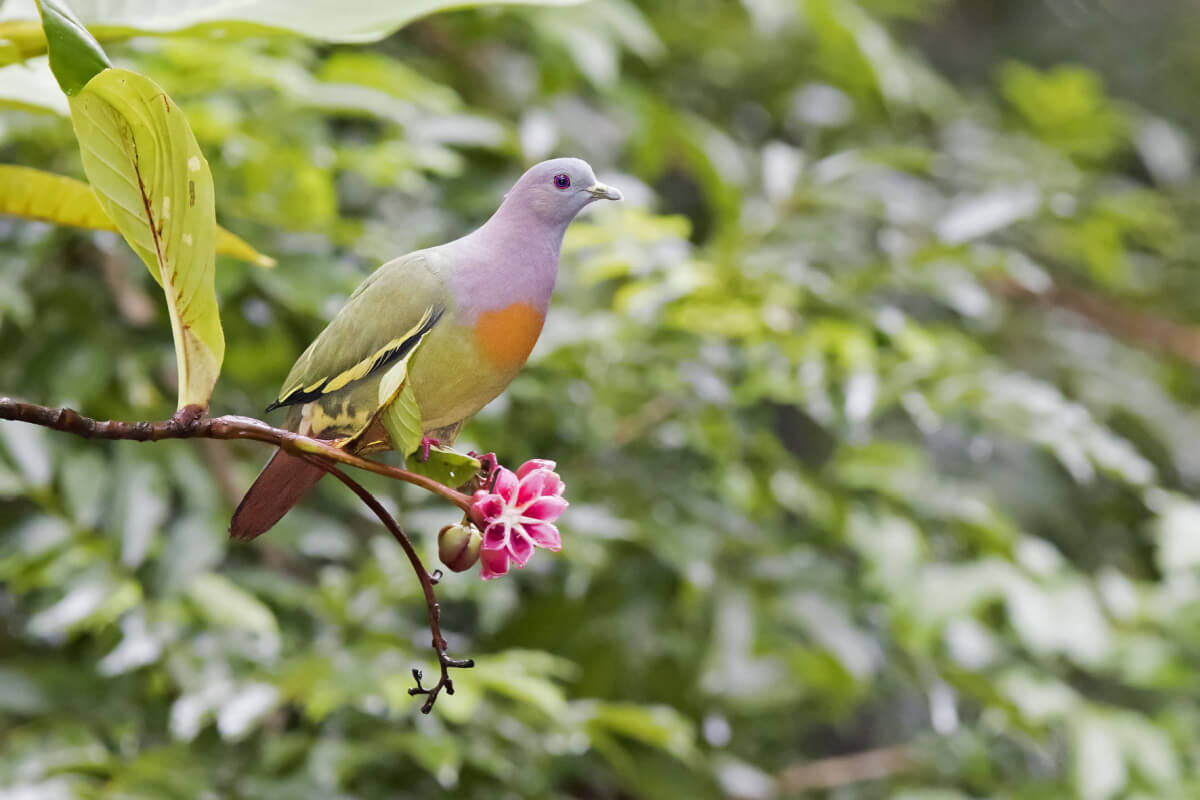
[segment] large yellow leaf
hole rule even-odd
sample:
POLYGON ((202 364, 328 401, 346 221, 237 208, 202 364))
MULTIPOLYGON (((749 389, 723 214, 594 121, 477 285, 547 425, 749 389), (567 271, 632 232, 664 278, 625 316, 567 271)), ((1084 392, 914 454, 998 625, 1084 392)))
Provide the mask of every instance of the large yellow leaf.
MULTIPOLYGON (((22 166, 0 164, 0 213, 90 229, 117 231, 116 223, 105 213, 89 184, 72 178, 22 166)), ((247 242, 224 228, 217 227, 216 252, 253 263, 262 267, 273 267, 276 260, 257 251, 247 242)))
POLYGON ((156 83, 141 75, 121 69, 103 69, 70 99, 72 119, 80 145, 84 168, 100 204, 164 290, 174 335, 179 381, 179 406, 196 405, 206 408, 223 359, 224 345, 214 287, 214 271, 216 230, 212 179, 209 167, 182 112, 156 83))

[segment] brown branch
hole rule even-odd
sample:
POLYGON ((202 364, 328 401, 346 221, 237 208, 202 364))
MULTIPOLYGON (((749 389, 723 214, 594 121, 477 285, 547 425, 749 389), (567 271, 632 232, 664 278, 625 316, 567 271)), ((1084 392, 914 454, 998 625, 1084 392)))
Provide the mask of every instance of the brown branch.
POLYGON ((231 440, 245 439, 272 444, 295 456, 302 457, 313 455, 330 462, 343 464, 413 484, 440 496, 466 512, 470 506, 470 497, 425 476, 360 457, 341 448, 335 444, 271 426, 257 419, 232 415, 209 417, 197 406, 184 407, 168 420, 157 422, 100 421, 84 416, 70 408, 53 408, 20 402, 6 397, 0 397, 0 420, 14 420, 42 426, 92 439, 144 441, 196 438, 231 440))
POLYGON ((678 398, 666 395, 660 395, 646 403, 636 412, 617 421, 612 438, 614 447, 621 448, 629 444, 660 424, 679 408, 678 398))
POLYGON ((910 747, 902 745, 871 750, 846 756, 828 758, 804 764, 794 765, 786 768, 779 774, 778 787, 785 793, 796 793, 814 790, 834 788, 863 781, 878 780, 915 769, 918 765, 910 747))
POLYGON ((1032 291, 1013 281, 995 283, 994 288, 1000 295, 1014 299, 1030 301, 1074 312, 1113 335, 1147 349, 1170 354, 1192 364, 1200 366, 1200 327, 1180 323, 1130 307, 1101 294, 1074 287, 1057 285, 1040 292, 1032 291))
POLYGON ((473 659, 453 659, 446 654, 448 645, 440 630, 440 608, 433 587, 440 578, 440 571, 431 574, 425 568, 410 540, 395 520, 372 494, 336 465, 344 464, 417 485, 439 495, 466 512, 470 507, 470 497, 421 475, 361 458, 331 443, 275 428, 255 419, 237 416, 208 417, 203 409, 195 406, 184 407, 168 420, 157 422, 98 421, 66 408, 51 408, 0 397, 0 419, 26 422, 92 439, 146 441, 159 441, 167 439, 247 439, 272 444, 319 467, 346 485, 372 510, 404 550, 421 585, 426 600, 433 648, 437 654, 441 673, 439 681, 429 689, 421 686, 421 670, 412 670, 417 686, 408 693, 428 695, 421 712, 430 713, 441 690, 453 695, 454 687, 448 669, 474 667, 473 659))
POLYGON ((410 695, 424 694, 429 695, 421 710, 426 714, 430 713, 441 690, 445 689, 447 694, 454 694, 453 682, 449 675, 449 668, 470 668, 474 666, 473 659, 455 659, 447 656, 448 645, 440 631, 440 607, 433 587, 441 577, 440 570, 432 574, 427 571, 410 540, 395 520, 372 494, 338 468, 318 456, 306 456, 307 460, 323 469, 346 485, 372 510, 401 546, 409 560, 419 580, 426 600, 433 647, 437 654, 441 673, 438 683, 428 689, 421 687, 422 672, 417 669, 412 670, 417 686, 409 691, 410 695))

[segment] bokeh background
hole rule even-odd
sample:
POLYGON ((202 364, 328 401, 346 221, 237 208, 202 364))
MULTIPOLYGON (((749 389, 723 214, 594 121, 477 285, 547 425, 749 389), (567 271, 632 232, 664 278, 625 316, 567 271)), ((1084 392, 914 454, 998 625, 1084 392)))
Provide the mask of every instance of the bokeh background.
MULTIPOLYGON (((588 210, 569 232, 552 314, 529 367, 460 439, 515 464, 533 456, 557 459, 573 504, 562 520, 564 548, 499 581, 452 574, 439 586, 453 655, 478 659, 426 718, 407 694, 412 666, 432 669, 422 596, 398 547, 347 491, 329 480, 263 540, 231 546, 224 537, 230 510, 268 454, 262 446, 210 442, 94 443, 14 423, 0 423, 0 798, 20 798, 819 798, 865 800, 1192 798, 1200 796, 1200 413, 1200 286, 1195 138, 1200 131, 1200 12, 1195 4, 1164 0, 597 0, 571 7, 487 7, 431 16, 379 40, 346 45, 290 36, 151 36, 105 45, 111 57, 158 80, 184 109, 215 172, 219 221, 280 260, 273 271, 221 259, 217 279, 229 352, 213 411, 259 415, 295 358, 365 274, 389 257, 462 234, 483 220, 525 165, 552 155, 582 155, 629 199, 588 210)), ((173 351, 165 308, 145 270, 117 236, 0 218, 0 392, 105 418, 162 419, 173 411, 173 351)), ((54 91, 29 91, 37 68, 0 70, 0 95, 25 106, 0 110, 0 160, 82 176, 70 124, 54 91)), ((371 480, 434 561, 434 533, 456 514, 419 492, 371 480)))

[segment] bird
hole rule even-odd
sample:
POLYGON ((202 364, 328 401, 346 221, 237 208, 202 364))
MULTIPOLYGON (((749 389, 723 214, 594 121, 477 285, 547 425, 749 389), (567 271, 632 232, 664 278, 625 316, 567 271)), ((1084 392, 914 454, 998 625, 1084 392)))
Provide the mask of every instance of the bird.
MULTIPOLYGON (((518 179, 489 220, 461 238, 389 260, 363 280, 336 315, 294 363, 276 399, 266 409, 288 408, 283 428, 316 438, 340 441, 357 454, 391 447, 384 437, 360 436, 381 409, 379 387, 389 367, 408 356, 407 375, 419 411, 426 455, 429 443, 451 444, 467 421, 509 385, 529 356, 541 332, 557 276, 562 242, 567 227, 582 209, 598 199, 622 200, 621 191, 598 181, 590 164, 578 158, 556 158, 533 165, 518 179)), ((248 541, 270 530, 325 474, 321 467, 277 449, 248 490, 231 518, 230 535, 248 541)))

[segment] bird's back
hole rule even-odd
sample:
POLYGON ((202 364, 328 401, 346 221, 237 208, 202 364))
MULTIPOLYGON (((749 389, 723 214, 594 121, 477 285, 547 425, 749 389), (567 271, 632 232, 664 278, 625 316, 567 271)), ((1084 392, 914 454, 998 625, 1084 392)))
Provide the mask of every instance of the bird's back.
MULTIPOLYGON (((466 237, 448 244, 416 252, 388 262, 364 280, 336 316, 296 362, 285 381, 276 405, 293 407, 286 423, 290 428, 326 439, 357 434, 379 408, 379 385, 389 366, 415 348, 407 366, 426 432, 440 430, 469 418, 504 390, 524 364, 540 334, 553 281, 520 299, 508 297, 492 263, 506 261, 502 248, 475 237, 466 237)), ((525 270, 528 262, 517 262, 525 270)))
POLYGON ((329 438, 350 435, 361 429, 379 407, 378 385, 390 366, 409 355, 419 342, 443 321, 451 304, 441 267, 445 257, 436 249, 417 251, 384 264, 362 282, 336 316, 295 362, 273 407, 291 406, 287 426, 314 436, 329 438))

